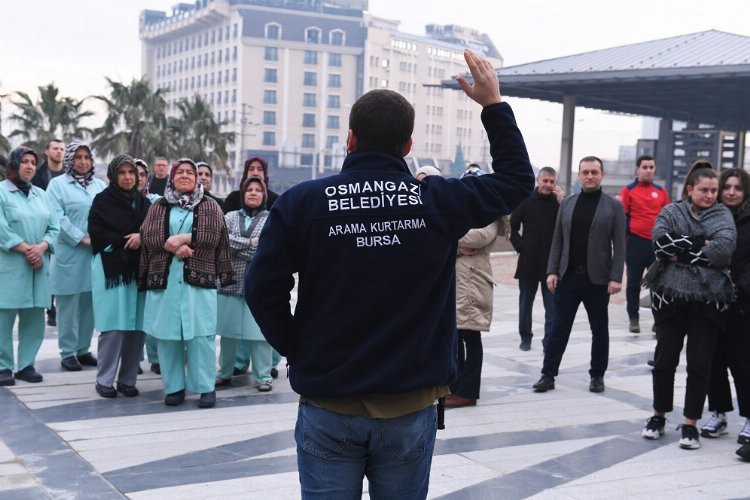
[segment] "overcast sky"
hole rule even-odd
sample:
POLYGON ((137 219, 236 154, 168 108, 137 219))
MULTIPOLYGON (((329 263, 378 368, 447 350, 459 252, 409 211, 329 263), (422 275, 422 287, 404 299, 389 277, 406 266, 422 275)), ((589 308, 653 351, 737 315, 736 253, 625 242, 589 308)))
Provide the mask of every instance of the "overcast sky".
MULTIPOLYGON (((685 0, 486 0, 458 2, 454 0, 370 0, 370 11, 376 15, 400 20, 402 31, 423 35, 425 24, 460 24, 489 34, 508 66, 633 43, 712 29, 750 36, 750 0, 701 1, 685 0)), ((54 81, 64 95, 78 98, 106 92, 104 75, 124 82, 140 75, 140 41, 138 37, 138 16, 142 9, 169 10, 176 0, 0 0, 0 95, 20 90, 36 95, 36 87, 54 81)), ((578 110, 574 157, 592 154, 608 157, 616 156, 618 143, 633 143, 641 134, 641 119, 604 115, 598 112, 578 110)), ((560 148, 559 134, 562 109, 560 105, 535 103, 517 99, 507 99, 515 109, 534 163, 557 166, 560 148)), ((3 121, 3 133, 9 133, 10 123, 3 121)))

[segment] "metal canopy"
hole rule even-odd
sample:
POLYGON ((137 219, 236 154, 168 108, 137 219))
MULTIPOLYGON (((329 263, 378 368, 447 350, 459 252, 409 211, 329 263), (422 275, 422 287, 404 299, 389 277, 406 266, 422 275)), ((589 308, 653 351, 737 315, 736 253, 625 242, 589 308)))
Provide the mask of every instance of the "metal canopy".
MULTIPOLYGON (((750 37, 712 30, 509 67, 498 69, 503 95, 536 99, 562 103, 565 96, 576 96, 576 106, 698 123, 710 124, 723 129, 750 130, 750 37)), ((459 88, 454 79, 441 82, 444 87, 459 88)))

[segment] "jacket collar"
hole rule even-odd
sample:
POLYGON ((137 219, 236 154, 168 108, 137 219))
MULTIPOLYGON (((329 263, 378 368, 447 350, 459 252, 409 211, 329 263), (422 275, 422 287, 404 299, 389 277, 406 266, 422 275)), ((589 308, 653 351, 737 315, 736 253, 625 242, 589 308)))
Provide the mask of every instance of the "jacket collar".
POLYGON ((342 172, 367 171, 385 170, 410 174, 409 168, 403 158, 392 155, 387 153, 375 151, 366 151, 364 152, 357 152, 347 155, 342 166, 342 172))

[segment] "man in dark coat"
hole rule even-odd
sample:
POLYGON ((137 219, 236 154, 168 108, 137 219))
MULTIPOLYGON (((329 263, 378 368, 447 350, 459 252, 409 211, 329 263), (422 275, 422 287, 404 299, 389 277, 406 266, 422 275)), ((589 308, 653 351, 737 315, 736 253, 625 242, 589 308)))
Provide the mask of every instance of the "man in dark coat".
POLYGON ((52 139, 47 144, 44 151, 46 159, 38 168, 31 182, 39 188, 46 190, 51 179, 60 175, 63 173, 63 158, 65 150, 65 145, 63 141, 59 139, 52 139))
POLYGON ((533 305, 537 289, 540 283, 545 312, 545 335, 542 343, 545 347, 550 334, 554 315, 554 296, 546 286, 547 266, 559 204, 565 194, 556 183, 556 171, 550 167, 543 167, 539 172, 536 181, 537 186, 532 195, 521 203, 512 214, 510 220, 510 242, 519 254, 515 276, 519 281, 519 334, 521 338, 520 350, 529 351, 533 334, 531 330, 533 305))

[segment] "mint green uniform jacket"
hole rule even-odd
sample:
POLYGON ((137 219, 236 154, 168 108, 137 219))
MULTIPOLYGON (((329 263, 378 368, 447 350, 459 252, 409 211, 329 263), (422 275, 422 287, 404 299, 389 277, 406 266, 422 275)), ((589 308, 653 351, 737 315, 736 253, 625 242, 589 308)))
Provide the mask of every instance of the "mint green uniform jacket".
POLYGON ((27 198, 10 180, 0 181, 0 309, 16 309, 37 307, 50 308, 51 296, 49 278, 50 267, 49 255, 54 251, 59 232, 58 222, 48 205, 46 192, 35 186, 32 187, 27 198), (29 244, 37 244, 46 241, 50 248, 43 258, 43 266, 39 269, 34 270, 23 255, 11 249, 24 241, 29 244))

